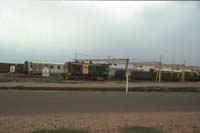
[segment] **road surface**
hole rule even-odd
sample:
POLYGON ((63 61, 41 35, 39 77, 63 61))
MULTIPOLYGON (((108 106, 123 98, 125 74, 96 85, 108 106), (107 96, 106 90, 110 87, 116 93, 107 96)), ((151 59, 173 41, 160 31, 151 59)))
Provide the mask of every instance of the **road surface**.
POLYGON ((117 112, 121 113, 126 112, 200 112, 200 93, 179 93, 171 92, 167 93, 157 92, 130 92, 127 94, 124 92, 93 92, 87 91, 83 92, 79 91, 31 91, 19 90, 21 91, 13 90, 0 90, 0 115, 11 114, 17 115, 26 114, 43 114, 54 113, 58 114, 79 113, 96 113, 101 112, 99 113, 109 112, 107 113, 117 112))

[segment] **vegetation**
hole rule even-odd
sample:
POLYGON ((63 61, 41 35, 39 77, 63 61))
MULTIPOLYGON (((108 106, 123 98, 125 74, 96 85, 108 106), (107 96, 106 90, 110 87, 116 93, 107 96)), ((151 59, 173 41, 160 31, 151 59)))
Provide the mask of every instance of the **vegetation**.
POLYGON ((124 133, 164 133, 162 131, 158 129, 145 127, 136 126, 134 127, 128 127, 121 129, 121 132, 124 133))
POLYGON ((50 83, 79 83, 82 81, 74 80, 67 80, 62 77, 63 76, 57 75, 53 75, 55 76, 51 76, 47 78, 43 78, 44 81, 50 83))
POLYGON ((42 83, 40 82, 45 83, 79 83, 83 81, 75 80, 69 80, 63 79, 65 78, 60 75, 52 75, 48 77, 43 77, 40 75, 30 75, 32 76, 24 77, 25 76, 17 77, 17 76, 11 79, 10 77, 10 80, 15 80, 15 82, 38 82, 42 83))
POLYGON ((56 129, 52 130, 42 129, 43 130, 39 130, 30 132, 28 133, 90 133, 88 131, 80 130, 64 129, 56 129))
MULTIPOLYGON (((119 131, 121 131, 121 133, 162 133, 164 132, 158 129, 147 127, 135 126, 133 127, 129 127, 123 128, 119 131)), ((31 133, 89 133, 89 131, 81 130, 76 130, 63 128, 61 129, 51 129, 53 130, 48 129, 44 129, 28 132, 31 133)))

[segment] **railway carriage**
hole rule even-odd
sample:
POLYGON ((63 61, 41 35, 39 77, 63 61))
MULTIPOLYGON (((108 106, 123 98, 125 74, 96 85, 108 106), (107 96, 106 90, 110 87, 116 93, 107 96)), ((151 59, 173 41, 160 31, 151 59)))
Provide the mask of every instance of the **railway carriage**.
POLYGON ((63 63, 61 62, 51 62, 35 61, 25 61, 25 73, 28 74, 38 75, 39 73, 41 76, 43 68, 48 68, 50 73, 50 74, 57 75, 55 74, 60 74, 64 72, 64 61, 63 63))

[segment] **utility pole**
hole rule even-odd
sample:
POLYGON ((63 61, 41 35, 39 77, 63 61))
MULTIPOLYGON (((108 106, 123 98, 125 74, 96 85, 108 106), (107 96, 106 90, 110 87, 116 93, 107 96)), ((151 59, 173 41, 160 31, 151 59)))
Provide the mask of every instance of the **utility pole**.
POLYGON ((185 67, 186 61, 184 59, 184 64, 182 68, 182 72, 181 81, 184 82, 185 82, 185 67))
POLYGON ((127 59, 125 70, 126 80, 126 93, 128 93, 128 76, 129 78, 128 69, 129 59, 127 59))
POLYGON ((160 60, 159 73, 159 77, 158 81, 161 82, 161 78, 162 66, 162 55, 160 55, 160 60))

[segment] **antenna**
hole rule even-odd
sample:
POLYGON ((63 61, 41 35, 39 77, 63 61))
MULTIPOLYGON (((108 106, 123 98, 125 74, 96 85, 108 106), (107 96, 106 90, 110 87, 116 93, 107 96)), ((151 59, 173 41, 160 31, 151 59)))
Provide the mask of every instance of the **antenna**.
POLYGON ((162 55, 160 55, 160 63, 162 63, 162 55))
POLYGON ((77 59, 77 52, 75 52, 75 62, 77 59))

